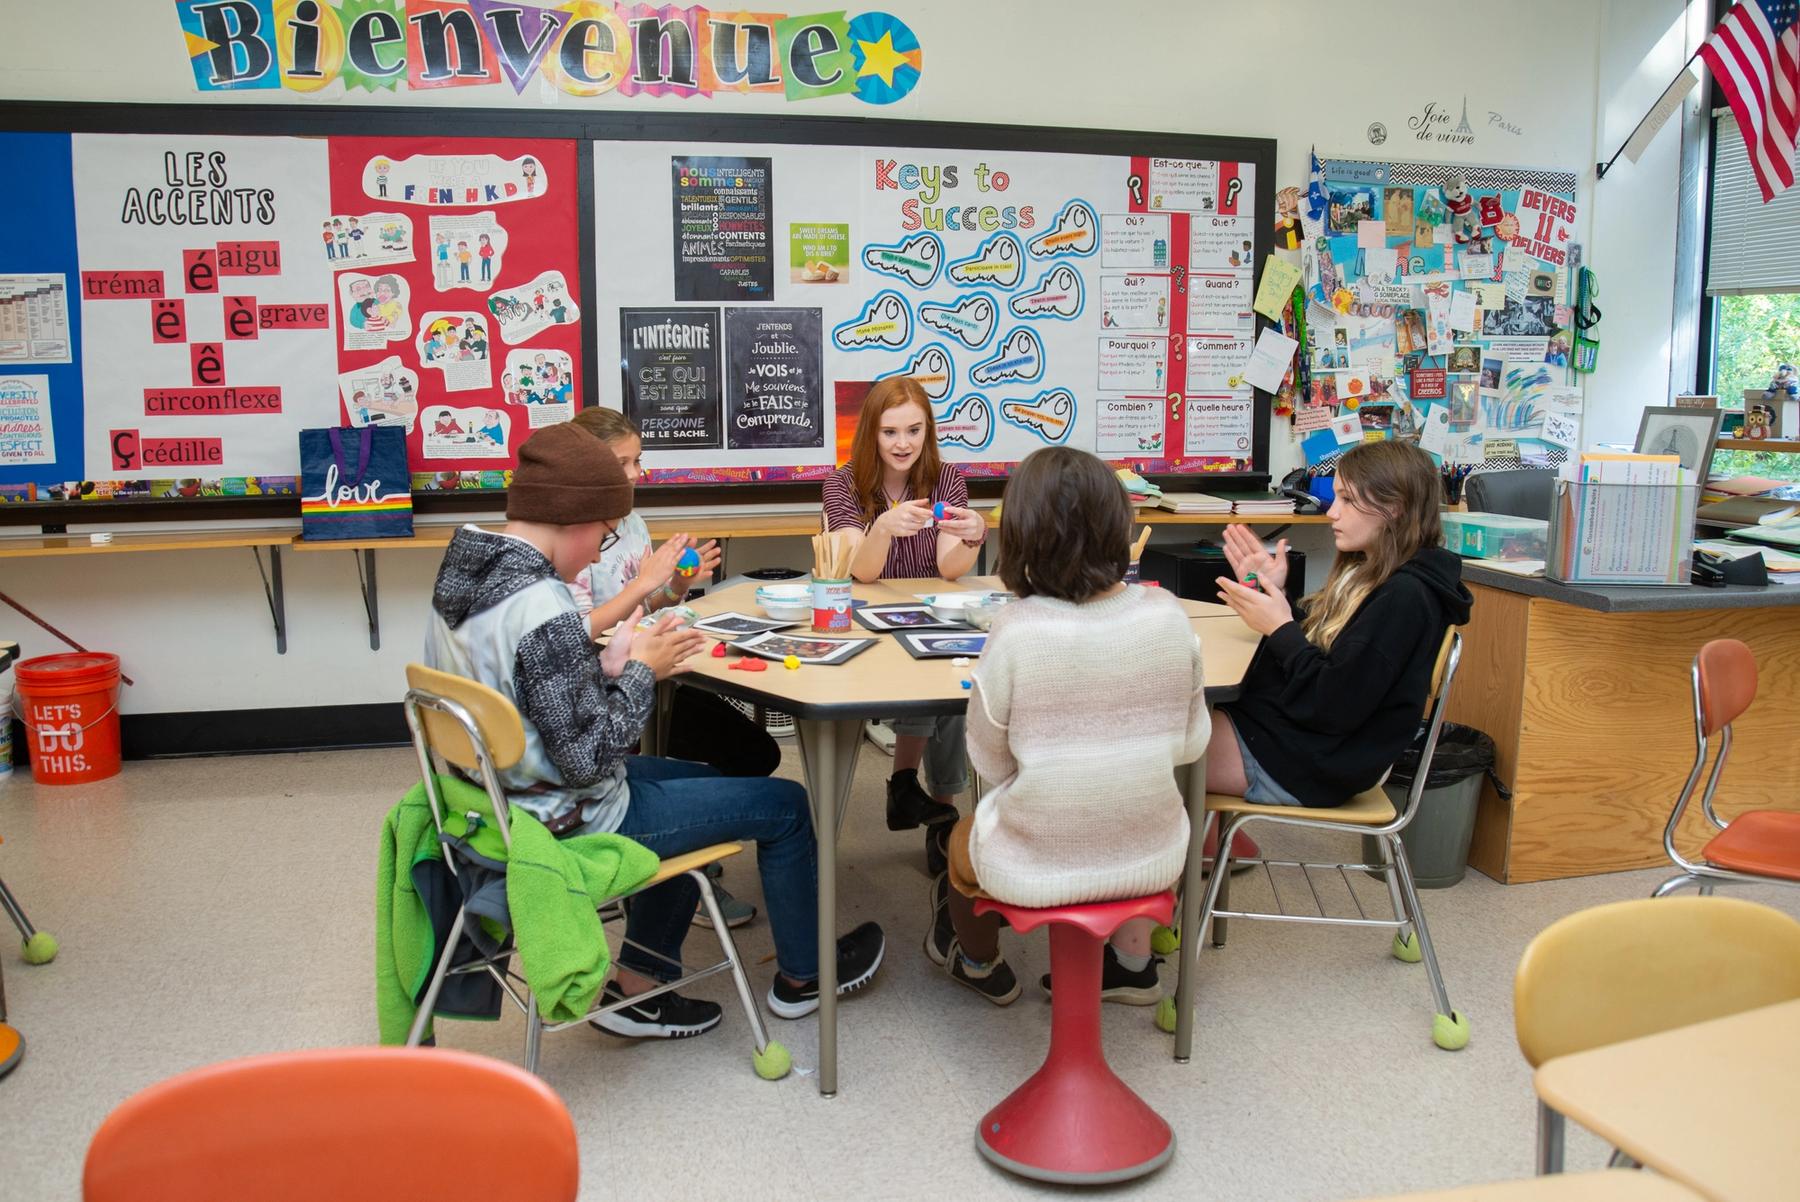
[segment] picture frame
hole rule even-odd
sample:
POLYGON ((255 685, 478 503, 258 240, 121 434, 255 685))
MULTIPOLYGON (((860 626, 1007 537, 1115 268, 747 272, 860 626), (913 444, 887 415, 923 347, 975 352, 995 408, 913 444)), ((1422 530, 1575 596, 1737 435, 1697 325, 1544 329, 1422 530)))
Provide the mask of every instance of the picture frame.
POLYGON ((883 633, 894 633, 904 630, 954 630, 959 631, 973 629, 968 624, 945 620, 932 613, 929 607, 921 602, 859 607, 852 612, 857 623, 868 629, 883 633))
POLYGON ((798 620, 782 620, 765 618, 734 611, 730 611, 697 619, 689 624, 690 628, 717 638, 740 639, 747 636, 787 629, 799 624, 798 620))
POLYGON ((924 632, 898 631, 895 636, 900 645, 915 659, 976 657, 982 654, 989 636, 987 632, 971 629, 964 631, 924 632))
POLYGON ((736 650, 779 662, 792 655, 805 665, 834 666, 845 662, 878 642, 873 638, 844 639, 800 633, 792 634, 766 632, 739 638, 733 646, 736 650))
POLYGON ((1633 452, 1641 454, 1678 454, 1682 467, 1697 472, 1702 481, 1709 470, 1724 413, 1718 408, 1703 409, 1672 406, 1650 406, 1643 410, 1633 452))

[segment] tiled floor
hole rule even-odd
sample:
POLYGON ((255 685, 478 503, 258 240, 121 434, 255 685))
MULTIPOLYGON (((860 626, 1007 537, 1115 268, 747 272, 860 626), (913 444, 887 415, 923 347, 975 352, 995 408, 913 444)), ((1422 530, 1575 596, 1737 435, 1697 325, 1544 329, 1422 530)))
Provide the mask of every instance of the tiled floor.
MULTIPOLYGON (((52 966, 23 966, 4 934, 10 1018, 29 1040, 25 1061, 0 1087, 0 1197, 21 1202, 76 1197, 85 1144, 107 1111, 136 1089, 194 1065, 265 1050, 373 1042, 373 871, 382 816, 415 777, 410 750, 136 763, 98 787, 48 789, 20 776, 0 786, 0 872, 35 921, 63 943, 52 966)), ((1646 896, 1663 873, 1645 872, 1506 888, 1480 876, 1423 896, 1454 1002, 1474 1023, 1470 1047, 1448 1055, 1430 1043, 1431 1004, 1422 969, 1392 960, 1384 934, 1236 923, 1228 950, 1204 953, 1196 1061, 1178 1067, 1145 1008, 1105 1008, 1112 1064, 1177 1130, 1177 1154, 1167 1169, 1130 1189, 1149 1198, 1342 1199, 1530 1174, 1533 1097, 1511 1030, 1511 971, 1529 937, 1555 918, 1595 903, 1646 896)), ((771 1021, 802 1071, 771 1084, 750 1072, 747 1032, 720 977, 695 990, 728 1004, 723 1028, 683 1044, 630 1045, 579 1029, 546 1039, 542 1073, 573 1110, 582 1143, 584 1198, 1006 1198, 1040 1191, 990 1168, 972 1148, 973 1126, 984 1111, 1036 1068, 1047 1042, 1049 1009, 1036 989, 1004 1011, 953 985, 920 952, 927 903, 919 836, 887 834, 879 817, 884 758, 866 746, 841 856, 842 927, 874 917, 889 931, 888 959, 876 984, 841 1008, 841 1096, 823 1101, 805 1071, 817 1061, 815 1023, 771 1021)), ((523 1025, 511 1014, 500 1024, 443 1024, 444 1044, 518 1060, 523 1025)), ((1007 952, 1028 982, 1047 966, 1043 938, 1007 935, 1007 952)), ((740 932, 759 990, 772 970, 767 922, 740 932)), ((749 855, 731 863, 727 884, 754 901, 757 879, 749 855)), ((1599 1166, 1605 1150, 1572 1130, 1570 1168, 1599 1166)), ((1742 893, 1796 913, 1800 894, 1759 889, 1742 893)), ((1255 901, 1268 883, 1247 877, 1233 900, 1255 901)), ((1304 884, 1283 887, 1288 905, 1312 905, 1304 884)), ((1383 904, 1378 883, 1358 881, 1365 904, 1383 904)), ((1349 908, 1341 883, 1326 905, 1349 908)))

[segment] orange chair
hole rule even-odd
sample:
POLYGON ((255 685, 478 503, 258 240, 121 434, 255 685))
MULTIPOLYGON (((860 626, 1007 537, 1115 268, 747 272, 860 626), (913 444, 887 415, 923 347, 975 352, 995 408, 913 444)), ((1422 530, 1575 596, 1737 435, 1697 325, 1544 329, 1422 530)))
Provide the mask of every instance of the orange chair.
POLYGON ((1750 810, 1727 822, 1714 810, 1714 796, 1732 744, 1732 724, 1755 700, 1758 681, 1755 661, 1747 645, 1735 639, 1717 639, 1704 644, 1694 661, 1692 673, 1695 708, 1696 752, 1693 765, 1665 827, 1663 846, 1682 873, 1661 884, 1652 896, 1663 897, 1691 884, 1706 896, 1719 883, 1773 883, 1800 884, 1800 812, 1750 810), (1717 754, 1701 795, 1701 811, 1718 831, 1701 850, 1699 861, 1690 861, 1676 848, 1676 833, 1702 775, 1712 737, 1719 736, 1717 754))
POLYGON ((563 1102, 535 1075, 493 1059, 446 1049, 339 1048, 255 1056, 200 1068, 156 1084, 128 1098, 106 1118, 90 1144, 82 1176, 84 1202, 318 1202, 391 1202, 396 1198, 457 1197, 544 1202, 573 1202, 578 1192, 579 1164, 574 1124, 563 1102))

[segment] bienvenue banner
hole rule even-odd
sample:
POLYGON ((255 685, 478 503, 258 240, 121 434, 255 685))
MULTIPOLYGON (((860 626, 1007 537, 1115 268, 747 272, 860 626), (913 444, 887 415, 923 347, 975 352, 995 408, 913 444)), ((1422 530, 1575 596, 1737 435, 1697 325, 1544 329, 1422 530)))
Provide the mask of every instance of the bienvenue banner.
POLYGON ((709 97, 719 93, 770 95, 796 101, 845 94, 878 106, 900 100, 919 83, 923 50, 907 24, 887 13, 797 15, 571 0, 553 7, 488 0, 175 0, 197 87, 202 92, 280 89, 318 95, 341 81, 344 91, 509 85, 521 95, 535 77, 569 95, 709 97))

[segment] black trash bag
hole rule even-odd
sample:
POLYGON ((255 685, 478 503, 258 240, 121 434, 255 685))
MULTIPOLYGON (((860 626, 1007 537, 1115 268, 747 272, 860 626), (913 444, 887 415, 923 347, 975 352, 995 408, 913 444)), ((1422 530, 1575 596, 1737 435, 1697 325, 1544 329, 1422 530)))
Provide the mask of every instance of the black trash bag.
MULTIPOLYGON (((1502 800, 1510 800, 1510 790, 1495 776, 1496 749, 1492 738, 1484 732, 1465 726, 1447 722, 1442 725, 1429 774, 1425 783, 1428 789, 1440 788, 1486 773, 1502 800)), ((1423 753, 1429 727, 1422 724, 1412 744, 1395 763, 1387 783, 1407 788, 1414 782, 1423 753)))

